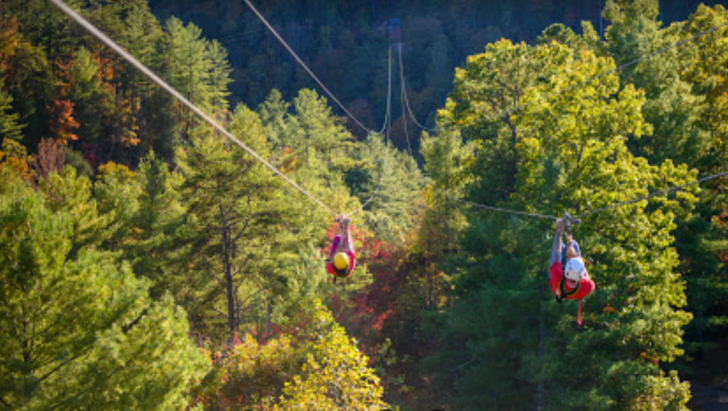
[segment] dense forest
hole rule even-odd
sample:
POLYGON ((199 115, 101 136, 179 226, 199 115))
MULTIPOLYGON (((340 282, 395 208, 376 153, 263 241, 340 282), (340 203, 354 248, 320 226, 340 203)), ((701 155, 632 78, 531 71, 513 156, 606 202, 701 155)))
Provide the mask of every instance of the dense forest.
MULTIPOLYGON (((558 22, 580 33, 582 21, 591 21, 595 30, 603 36, 609 24, 600 14, 606 0, 510 0, 448 1, 426 0, 370 1, 365 4, 349 1, 291 0, 269 0, 256 5, 293 48, 345 105, 371 129, 379 130, 386 113, 387 77, 387 47, 394 40, 387 30, 390 18, 399 19, 403 61, 409 100, 415 119, 427 127, 434 128, 436 111, 443 106, 452 86, 455 67, 464 65, 467 56, 483 52, 484 45, 503 38, 535 44, 544 28, 558 22)), ((277 41, 243 2, 211 0, 149 0, 152 11, 163 19, 175 17, 200 27, 208 38, 217 38, 227 50, 232 67, 231 102, 243 101, 252 105, 260 104, 273 88, 280 90, 286 99, 293 98, 300 88, 315 88, 316 84, 277 41)), ((712 6, 720 1, 678 0, 662 0, 657 18, 666 24, 683 20, 702 3, 712 6)), ((408 147, 404 127, 415 128, 412 120, 402 115, 399 95, 394 94, 392 140, 400 150, 408 147)), ((398 63, 395 55, 394 88, 399 91, 398 63)), ((353 127, 352 132, 362 138, 361 129, 353 127)))
POLYGON ((344 115, 241 1, 67 0, 78 11, 310 195, 301 194, 45 0, 3 0, 0 9, 0 407, 4 410, 432 410, 657 410, 712 409, 699 391, 728 392, 728 186, 725 178, 692 185, 697 179, 728 170, 728 10, 720 4, 653 0, 448 2, 426 0, 390 2, 268 1, 260 9, 352 114, 374 132, 368 133, 344 115), (597 289, 583 301, 583 324, 577 325, 577 302, 556 302, 546 283, 554 220, 535 216, 560 216, 585 215, 573 229, 597 289), (325 269, 328 247, 340 229, 329 210, 349 214, 358 263, 351 276, 335 280, 325 269), (681 185, 686 187, 633 202, 629 200, 681 185), (531 214, 502 213, 473 203, 531 214))

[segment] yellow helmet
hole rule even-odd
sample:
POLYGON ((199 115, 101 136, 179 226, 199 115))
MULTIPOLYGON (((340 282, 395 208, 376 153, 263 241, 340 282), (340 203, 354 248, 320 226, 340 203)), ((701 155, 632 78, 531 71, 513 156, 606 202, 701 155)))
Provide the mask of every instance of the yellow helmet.
POLYGON ((333 264, 335 268, 339 270, 343 270, 347 268, 349 265, 349 257, 344 252, 340 252, 334 255, 333 264))

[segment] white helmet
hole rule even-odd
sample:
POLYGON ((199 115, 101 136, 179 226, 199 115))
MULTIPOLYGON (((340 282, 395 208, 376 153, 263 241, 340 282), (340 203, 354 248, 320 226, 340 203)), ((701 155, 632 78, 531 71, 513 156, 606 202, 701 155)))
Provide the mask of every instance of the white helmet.
POLYGON ((572 258, 568 261, 564 270, 565 275, 569 280, 576 281, 580 281, 585 271, 585 267, 583 259, 580 257, 572 258))

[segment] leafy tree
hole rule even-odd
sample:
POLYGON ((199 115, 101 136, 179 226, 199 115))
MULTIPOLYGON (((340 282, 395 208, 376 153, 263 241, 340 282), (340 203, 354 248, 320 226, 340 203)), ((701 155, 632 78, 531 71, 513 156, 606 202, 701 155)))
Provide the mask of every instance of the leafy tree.
POLYGON ((65 148, 59 143, 52 139, 43 139, 38 148, 38 153, 33 158, 32 165, 37 179, 47 179, 52 172, 58 174, 63 172, 66 157, 65 148))
POLYGON ((356 344, 336 322, 329 311, 316 299, 306 298, 300 302, 296 315, 285 323, 274 336, 262 342, 257 341, 250 335, 246 335, 240 342, 236 337, 216 362, 214 371, 208 376, 197 396, 197 401, 210 410, 284 410, 297 408, 331 410, 380 410, 387 407, 381 400, 382 392, 378 378, 367 364, 367 358, 358 351, 356 344))
MULTIPOLYGON (((705 350, 715 347, 724 334, 728 320, 728 313, 725 309, 725 291, 728 286, 725 276, 724 250, 728 249, 728 243, 725 238, 724 217, 728 205, 726 197, 726 184, 724 178, 707 183, 701 195, 701 200, 691 218, 679 227, 677 248, 682 258, 681 270, 687 282, 688 307, 695 317, 688 328, 688 350, 692 358, 699 358, 705 350)), ((684 50, 683 61, 687 61, 680 75, 700 96, 705 98, 706 110, 702 110, 699 122, 709 134, 709 142, 700 156, 691 160, 700 166, 702 174, 722 172, 726 167, 725 145, 728 130, 725 126, 728 99, 724 50, 726 46, 721 39, 725 33, 724 27, 715 33, 703 37, 691 47, 684 50)), ((728 21, 728 14, 723 6, 712 8, 700 6, 685 24, 684 38, 718 26, 728 21)), ((692 373, 700 373, 705 367, 697 367, 692 373)))
MULTIPOLYGON (((652 135, 630 139, 630 148, 637 155, 647 158, 650 162, 658 164, 667 159, 693 166, 701 166, 700 159, 709 148, 710 137, 702 125, 701 114, 706 108, 703 97, 692 92, 692 87, 679 76, 681 60, 678 49, 671 49, 643 61, 622 71, 624 82, 645 90, 647 99, 644 109, 645 120, 654 126, 652 135)), ((680 41, 679 24, 660 31, 661 22, 657 21, 658 0, 622 0, 607 2, 603 15, 612 22, 606 34, 610 51, 618 64, 624 64, 680 41)))
POLYGON ((69 141, 77 140, 78 138, 76 131, 80 126, 74 116, 74 103, 68 100, 56 100, 53 104, 50 111, 51 121, 50 130, 55 139, 64 144, 68 144, 69 141))
MULTIPOLYGON (((460 246, 467 255, 467 272, 456 278, 457 305, 444 317, 441 353, 427 362, 438 365, 442 384, 455 384, 455 403, 464 409, 541 407, 559 409, 683 408, 689 397, 687 384, 679 382, 676 373, 664 374, 657 363, 674 361, 681 353, 682 329, 691 316, 680 309, 685 303, 684 285, 677 270, 677 253, 671 247, 676 220, 686 217, 695 198, 691 193, 680 193, 677 199, 660 197, 590 216, 581 223, 578 235, 598 289, 586 302, 587 318, 583 331, 573 329, 572 308, 560 306, 547 297, 545 271, 552 227, 518 217, 507 217, 487 211, 472 211, 469 229, 460 246), (578 380, 572 379, 574 366, 580 370, 578 380)), ((542 95, 590 77, 614 66, 614 61, 584 51, 576 58, 572 50, 558 44, 542 45, 527 51, 520 46, 504 42, 489 46, 485 54, 471 57, 465 69, 457 73, 456 86, 441 120, 462 125, 477 139, 479 157, 473 164, 470 197, 479 203, 558 215, 568 210, 578 213, 691 180, 695 173, 667 161, 657 167, 629 153, 624 136, 646 134, 650 129, 641 116, 644 95, 629 85, 620 90, 618 78, 613 75, 550 99, 533 101, 542 95), (492 119, 486 117, 503 96, 515 96, 533 104, 518 113, 492 119), (541 67, 541 81, 523 85, 521 78, 496 70, 521 65, 541 67), (492 162, 510 162, 510 167, 493 166, 492 162), (512 179, 513 185, 499 183, 512 179)))
POLYGON ((300 319, 306 324, 298 338, 302 340, 298 349, 305 353, 305 361, 299 374, 294 376, 292 381, 288 382, 283 390, 283 397, 275 409, 285 410, 298 408, 307 409, 338 410, 354 409, 378 411, 388 407, 381 401, 382 389, 379 385, 379 379, 367 365, 367 358, 359 352, 342 327, 335 322, 330 312, 316 299, 301 308, 300 319))
POLYGON ((0 170, 7 173, 8 176, 13 175, 25 178, 30 178, 29 167, 30 158, 25 147, 15 140, 9 139, 3 139, 2 146, 0 152, 0 170))
POLYGON ((214 369, 208 376, 201 386, 201 392, 197 393, 197 401, 203 404, 206 410, 214 411, 231 410, 270 410, 278 402, 287 381, 291 380, 301 368, 301 358, 296 353, 289 336, 283 335, 260 344, 251 334, 246 334, 240 342, 232 344, 227 353, 216 361, 214 369))

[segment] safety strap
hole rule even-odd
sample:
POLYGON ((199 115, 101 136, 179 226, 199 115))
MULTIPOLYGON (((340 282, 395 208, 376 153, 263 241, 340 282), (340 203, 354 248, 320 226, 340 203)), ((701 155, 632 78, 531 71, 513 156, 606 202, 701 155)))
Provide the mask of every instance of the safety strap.
POLYGON ((561 298, 565 298, 569 296, 573 295, 578 291, 580 286, 580 282, 577 282, 576 287, 572 289, 569 291, 566 290, 565 281, 566 283, 566 277, 567 276, 563 275, 559 283, 559 288, 561 296, 561 298))
POLYGON ((579 299, 578 306, 577 320, 577 324, 581 326, 582 324, 582 312, 581 314, 582 299, 579 299))

